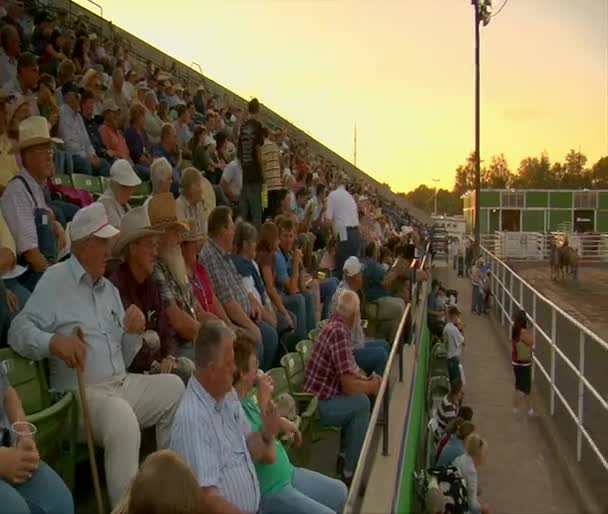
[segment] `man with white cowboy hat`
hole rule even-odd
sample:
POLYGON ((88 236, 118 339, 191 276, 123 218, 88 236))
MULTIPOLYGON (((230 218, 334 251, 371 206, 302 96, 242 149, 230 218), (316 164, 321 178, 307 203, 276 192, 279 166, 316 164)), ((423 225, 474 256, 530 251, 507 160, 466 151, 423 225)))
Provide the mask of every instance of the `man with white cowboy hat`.
POLYGON ((121 226, 121 220, 129 210, 129 201, 136 187, 141 184, 141 180, 137 175, 128 161, 124 159, 118 159, 112 165, 110 169, 110 181, 106 190, 97 201, 103 204, 106 210, 110 224, 114 226, 121 226))
POLYGON ((18 258, 22 264, 28 266, 28 270, 19 278, 24 286, 32 290, 43 272, 56 260, 58 251, 65 247, 65 233, 45 199, 43 188, 47 180, 54 172, 52 143, 62 143, 62 140, 50 137, 47 120, 40 116, 32 116, 20 123, 18 141, 12 151, 20 153, 23 167, 18 174, 10 180, 0 200, 0 204, 9 229, 15 239, 18 258))
POLYGON ((176 356, 182 356, 194 360, 194 348, 193 343, 198 333, 201 323, 210 318, 215 318, 204 311, 193 292, 193 287, 188 277, 186 264, 179 244, 190 228, 189 220, 179 219, 177 214, 175 197, 170 193, 161 193, 152 197, 148 205, 148 213, 151 226, 164 231, 159 241, 159 255, 153 273, 153 277, 159 290, 163 306, 170 324, 177 334, 179 339, 179 344, 176 350, 176 356))
MULTIPOLYGON (((168 445, 173 417, 184 389, 183 382, 175 375, 144 375, 128 373, 127 369, 142 346, 142 335, 146 326, 146 319, 138 307, 131 305, 125 312, 118 290, 104 276, 107 259, 111 256, 112 239, 120 232, 109 224, 103 204, 95 203, 78 211, 68 229, 72 243, 72 254, 69 259, 50 268, 44 275, 24 308, 14 321, 9 332, 9 344, 20 354, 35 360, 49 358, 51 387, 58 392, 77 389, 76 367, 80 367, 84 373, 94 441, 104 448, 105 473, 111 505, 115 505, 137 471, 142 428, 156 426, 157 445, 160 449, 168 445)), ((79 433, 84 437, 82 418, 79 433)))
POLYGON ((146 208, 140 206, 129 211, 122 219, 120 235, 116 239, 113 249, 113 255, 121 257, 123 261, 110 277, 110 281, 118 288, 124 306, 136 305, 146 316, 146 330, 143 336, 144 344, 130 366, 129 371, 141 373, 176 373, 186 382, 194 368, 193 362, 183 357, 177 357, 176 352, 178 345, 177 335, 171 326, 161 300, 160 291, 152 277, 157 258, 158 240, 164 231, 151 228, 146 208))

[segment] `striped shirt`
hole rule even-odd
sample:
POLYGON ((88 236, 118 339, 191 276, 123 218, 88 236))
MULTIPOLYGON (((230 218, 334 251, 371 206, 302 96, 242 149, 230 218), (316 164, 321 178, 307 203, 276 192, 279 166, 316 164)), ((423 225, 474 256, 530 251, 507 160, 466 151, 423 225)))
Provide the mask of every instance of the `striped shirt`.
POLYGON ((279 147, 275 143, 267 139, 260 148, 260 154, 264 180, 266 183, 268 191, 278 190, 283 187, 281 172, 279 147))
POLYGON ((204 388, 194 376, 189 382, 173 421, 170 448, 177 452, 191 467, 201 487, 215 487, 224 498, 245 513, 255 513, 258 509, 260 498, 259 485, 254 465, 247 446, 247 438, 252 430, 234 389, 222 401, 216 401, 204 388))
POLYGON ((35 200, 35 204, 24 183, 17 178, 10 181, 0 199, 1 208, 7 224, 15 239, 17 252, 18 255, 38 247, 38 239, 35 218, 35 209, 39 208, 50 210, 45 199, 42 187, 27 171, 22 169, 18 175, 24 178, 32 191, 35 200))
POLYGON ((244 288, 240 274, 238 273, 229 253, 222 249, 218 245, 213 239, 207 241, 200 254, 200 259, 205 266, 212 283, 214 291, 220 303, 224 305, 234 300, 239 304, 248 317, 251 312, 251 306, 247 292, 244 288))
POLYGON ((437 408, 436 412, 436 416, 437 425, 441 434, 445 433, 445 429, 450 421, 457 417, 459 408, 458 409, 458 404, 453 403, 449 400, 448 395, 445 395, 437 408))

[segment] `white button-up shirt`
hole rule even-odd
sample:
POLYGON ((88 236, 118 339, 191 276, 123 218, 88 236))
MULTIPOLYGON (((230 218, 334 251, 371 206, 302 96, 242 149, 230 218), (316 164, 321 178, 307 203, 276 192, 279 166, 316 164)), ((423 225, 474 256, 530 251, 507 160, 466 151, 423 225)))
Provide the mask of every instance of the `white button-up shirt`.
POLYGON ((338 236, 340 241, 347 241, 347 236, 346 229, 350 227, 359 227, 359 222, 358 209, 355 201, 351 194, 345 189, 343 185, 339 185, 337 189, 333 191, 328 195, 326 213, 326 218, 333 223, 334 231, 338 236))
POLYGON ((65 103, 60 108, 60 115, 58 129, 59 138, 63 139, 66 151, 72 154, 85 158, 96 153, 92 145, 82 117, 80 113, 75 111, 65 103))

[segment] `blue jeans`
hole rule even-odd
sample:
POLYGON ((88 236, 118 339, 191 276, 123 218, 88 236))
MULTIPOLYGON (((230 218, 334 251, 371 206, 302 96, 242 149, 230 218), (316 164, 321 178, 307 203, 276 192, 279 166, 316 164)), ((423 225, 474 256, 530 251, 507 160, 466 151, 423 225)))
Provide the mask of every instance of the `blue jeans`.
POLYGON ((280 293, 285 306, 295 317, 296 322, 295 325, 295 333, 299 341, 306 339, 309 329, 308 330, 307 306, 305 297, 301 294, 290 294, 280 293))
POLYGON ((322 319, 327 319, 329 315, 329 306, 336 290, 338 285, 338 279, 334 277, 330 277, 320 282, 320 297, 322 304, 322 319))
POLYGON ((145 182, 150 180, 150 172, 149 167, 146 166, 141 164, 134 164, 133 168, 136 173, 141 180, 145 182))
POLYGON ((312 330, 316 327, 316 318, 315 314, 316 308, 316 296, 314 292, 308 289, 304 289, 300 294, 304 297, 306 306, 305 310, 306 318, 306 334, 312 330))
POLYGON ((71 222, 74 216, 79 209, 77 205, 67 202, 59 200, 50 200, 49 205, 55 213, 56 218, 65 229, 67 223, 71 222))
POLYGON ((268 323, 266 321, 260 320, 257 325, 261 332, 262 338, 261 345, 258 343, 257 350, 257 355, 260 363, 260 367, 264 372, 270 369, 274 366, 278 350, 278 335, 276 329, 274 328, 268 323))
POLYGON ((321 424, 328 426, 339 426, 341 430, 341 449, 344 453, 345 459, 345 470, 351 472, 355 470, 368 426, 371 407, 369 398, 364 394, 339 395, 327 400, 319 400, 319 415, 321 424))
POLYGON ((239 215, 245 220, 250 222, 258 227, 262 224, 262 205, 261 201, 262 183, 243 183, 239 205, 239 215))
POLYGON ((353 350, 353 353, 358 366, 364 370, 367 374, 375 373, 380 376, 382 376, 384 372, 390 350, 390 346, 386 341, 380 340, 369 340, 363 347, 353 350))
POLYGON ((99 164, 97 168, 93 168, 92 164, 85 158, 78 155, 72 155, 72 161, 73 169, 74 173, 80 173, 84 174, 93 175, 109 176, 110 164, 107 160, 100 158, 99 160, 99 164))
POLYGON ((344 262, 351 256, 359 256, 361 253, 361 241, 359 229, 358 227, 351 227, 347 229, 347 237, 346 241, 339 241, 336 248, 335 269, 337 277, 341 280, 342 274, 344 262))
POLYGON ((55 471, 43 462, 40 462, 38 469, 34 472, 32 478, 23 484, 13 485, 0 478, 0 514, 74 514, 74 503, 71 493, 65 484, 55 471))
POLYGON ((472 292, 472 311, 478 314, 482 314, 484 310, 484 303, 483 294, 479 286, 474 285, 472 292))
POLYGON ((260 503, 261 511, 265 514, 282 514, 286 513, 295 514, 327 514, 340 513, 346 500, 348 490, 345 484, 340 481, 311 470, 295 467, 291 483, 275 493, 263 495, 260 503))

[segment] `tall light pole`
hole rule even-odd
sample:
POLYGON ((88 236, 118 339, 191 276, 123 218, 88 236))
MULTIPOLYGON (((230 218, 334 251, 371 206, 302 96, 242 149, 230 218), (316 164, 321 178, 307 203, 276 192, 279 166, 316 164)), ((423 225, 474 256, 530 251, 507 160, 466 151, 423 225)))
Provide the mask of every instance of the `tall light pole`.
POLYGON ((474 248, 476 257, 480 255, 480 239, 481 235, 480 218, 480 187, 481 183, 480 170, 480 24, 487 26, 491 17, 491 0, 471 0, 473 6, 475 11, 475 203, 474 207, 475 217, 475 244, 474 248))
POLYGON ((438 188, 437 184, 441 181, 440 180, 439 178, 434 178, 431 180, 435 183, 434 200, 434 215, 437 216, 437 204, 438 188))

